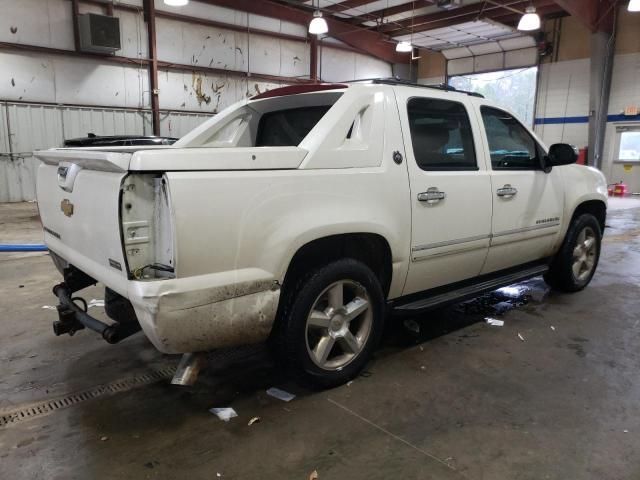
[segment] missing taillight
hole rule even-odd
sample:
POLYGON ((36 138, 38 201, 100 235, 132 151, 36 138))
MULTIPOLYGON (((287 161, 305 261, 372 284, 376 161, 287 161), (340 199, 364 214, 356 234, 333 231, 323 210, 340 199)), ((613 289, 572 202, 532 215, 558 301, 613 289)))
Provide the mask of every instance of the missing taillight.
POLYGON ((169 194, 166 179, 163 175, 153 174, 133 174, 126 177, 122 185, 121 206, 121 235, 129 278, 139 280, 153 280, 171 278, 175 278, 175 268, 171 211, 169 201, 169 194))

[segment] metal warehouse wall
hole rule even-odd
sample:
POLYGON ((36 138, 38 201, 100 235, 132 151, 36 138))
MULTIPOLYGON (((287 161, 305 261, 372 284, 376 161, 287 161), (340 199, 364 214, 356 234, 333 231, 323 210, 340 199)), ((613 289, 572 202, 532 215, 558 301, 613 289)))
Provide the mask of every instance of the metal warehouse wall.
MULTIPOLYGON (((590 78, 590 33, 571 16, 561 19, 560 30, 560 44, 556 46, 557 52, 541 65, 536 110, 536 131, 547 144, 562 142, 570 143, 582 148, 588 145, 588 134, 590 78)), ((622 180, 635 192, 640 191, 640 166, 635 166, 630 170, 625 170, 623 164, 613 160, 617 140, 616 128, 625 125, 640 125, 640 116, 625 117, 623 113, 626 106, 640 106, 640 22, 640 15, 627 12, 625 3, 619 7, 618 14, 616 42, 608 116, 604 145, 602 170, 610 183, 622 180)))
MULTIPOLYGON (((0 102, 0 202, 14 202, 35 199, 35 170, 38 163, 31 155, 34 150, 63 146, 64 139, 85 136, 91 131, 106 135, 131 134, 151 134, 151 113, 147 110, 94 108, 90 107, 76 107, 22 103, 0 102)), ((168 136, 181 136, 211 116, 207 114, 200 114, 173 112, 161 112, 161 134, 168 136)))
MULTIPOLYGON (((34 198, 35 184, 33 150, 61 146, 65 139, 85 135, 89 132, 100 134, 152 134, 151 123, 148 72, 144 64, 115 63, 103 57, 81 58, 65 55, 64 51, 74 51, 71 5, 68 0, 0 0, 0 42, 22 45, 58 49, 58 53, 30 52, 4 46, 0 47, 0 202, 30 200, 34 198)), ((188 71, 158 70, 161 135, 180 137, 207 118, 241 99, 287 83, 287 78, 308 78, 310 73, 310 49, 305 26, 193 1, 185 8, 168 7, 160 0, 155 0, 156 9, 248 28, 246 32, 209 26, 189 24, 176 19, 157 18, 157 45, 159 61, 189 66, 188 71), (282 34, 285 38, 250 32, 250 28, 282 34), (228 70, 228 74, 206 72, 202 67, 228 70), (278 80, 264 80, 265 76, 275 76, 278 80)), ((339 42, 329 39, 323 41, 318 61, 318 71, 322 79, 330 81, 391 76, 391 66, 387 62, 353 51, 339 42)), ((116 8, 115 15, 120 18, 122 49, 114 54, 134 59, 147 57, 147 28, 141 13, 116 8)), ((104 13, 101 7, 80 1, 80 13, 104 13)), ((140 7, 143 0, 124 0, 115 4, 140 7)))

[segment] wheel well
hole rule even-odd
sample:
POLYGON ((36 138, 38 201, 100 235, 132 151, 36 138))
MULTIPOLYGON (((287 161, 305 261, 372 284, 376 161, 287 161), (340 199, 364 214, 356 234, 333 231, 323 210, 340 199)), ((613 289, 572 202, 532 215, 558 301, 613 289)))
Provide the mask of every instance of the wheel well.
POLYGON ((597 219, 601 229, 603 232, 605 227, 606 211, 606 205, 603 201, 599 200, 590 200, 582 203, 576 208, 573 214, 572 220, 578 217, 579 215, 587 213, 593 215, 597 219))
POLYGON ((342 258, 352 258, 365 264, 376 274, 386 298, 388 294, 391 282, 392 264, 390 247, 385 238, 377 234, 367 233, 353 233, 329 236, 314 240, 301 247, 295 254, 290 263, 285 276, 282 289, 286 292, 289 285, 295 285, 296 280, 306 272, 342 258))

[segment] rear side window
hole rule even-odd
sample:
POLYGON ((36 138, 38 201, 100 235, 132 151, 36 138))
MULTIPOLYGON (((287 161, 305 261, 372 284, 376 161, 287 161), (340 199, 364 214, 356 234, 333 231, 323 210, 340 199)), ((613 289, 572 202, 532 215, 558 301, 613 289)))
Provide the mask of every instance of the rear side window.
POLYGON ((478 170, 472 133, 469 118, 465 107, 460 103, 447 100, 420 98, 411 98, 408 103, 408 113, 413 150, 416 161, 419 167, 424 170, 478 170))
POLYGON ((481 113, 489 146, 492 165, 493 170, 532 170, 541 168, 540 157, 541 151, 534 139, 521 123, 508 113, 498 109, 482 106, 481 113))
POLYGON ((255 146, 261 147, 266 146, 270 147, 277 146, 298 146, 311 130, 327 112, 331 108, 331 104, 321 106, 313 106, 274 111, 263 114, 259 122, 255 146))

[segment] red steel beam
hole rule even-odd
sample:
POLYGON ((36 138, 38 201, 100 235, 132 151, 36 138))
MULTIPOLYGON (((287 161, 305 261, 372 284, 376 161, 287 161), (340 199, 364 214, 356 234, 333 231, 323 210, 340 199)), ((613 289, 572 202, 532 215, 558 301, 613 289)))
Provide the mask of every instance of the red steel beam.
MULTIPOLYGON (((415 17, 412 24, 411 19, 405 20, 392 24, 388 24, 382 27, 382 31, 394 37, 417 32, 452 26, 463 23, 476 20, 481 13, 483 18, 496 19, 506 15, 513 15, 513 11, 505 7, 517 8, 523 11, 527 6, 531 4, 530 0, 511 0, 506 2, 502 6, 487 4, 483 10, 481 3, 471 5, 446 12, 441 12, 415 17)), ((538 0, 534 2, 536 8, 541 8, 555 5, 555 0, 538 0)))
MULTIPOLYGON (((150 109, 142 107, 125 107, 117 105, 91 104, 92 105, 85 104, 67 103, 19 100, 2 100, 2 102, 13 104, 45 106, 62 107, 75 107, 85 109, 91 109, 95 108, 110 109, 122 111, 143 112, 150 112, 150 109)), ((161 109, 161 112, 165 112, 169 113, 174 112, 198 114, 206 114, 210 112, 200 110, 178 109, 161 109)))
POLYGON ((613 30, 614 9, 617 2, 614 0, 555 0, 556 3, 570 14, 575 17, 588 28, 593 32, 602 31, 609 33, 613 30))
MULTIPOLYGON (((503 7, 491 4, 486 4, 483 10, 483 2, 465 6, 449 11, 441 11, 434 13, 422 15, 384 25, 379 30, 397 36, 396 31, 403 31, 412 27, 417 27, 424 24, 437 23, 442 26, 446 26, 447 21, 449 25, 461 23, 469 18, 473 18, 481 13, 486 14, 493 11, 499 10, 503 10, 503 7)), ((524 0, 510 0, 503 5, 514 7, 524 4, 530 3, 524 0)))
POLYGON ((369 12, 352 18, 348 20, 350 24, 358 25, 367 21, 374 21, 413 10, 435 5, 437 0, 415 0, 393 7, 385 8, 369 12))
MULTIPOLYGON (((547 6, 543 7, 537 8, 537 12, 542 19, 548 19, 555 18, 568 15, 565 10, 557 6, 547 6)), ((521 15, 517 14, 513 14, 509 15, 505 15, 497 17, 493 19, 505 25, 510 26, 516 28, 520 20, 521 15)))
POLYGON ((314 82, 318 82, 318 40, 316 35, 310 35, 310 79, 314 82))
MULTIPOLYGON (((247 32, 247 26, 235 25, 222 22, 170 12, 160 11, 156 10, 156 17, 158 17, 189 23, 235 31, 245 33, 247 32)), ((307 43, 307 39, 303 37, 266 30, 251 28, 250 30, 252 34, 259 34, 287 40, 298 41, 307 43)))
MULTIPOLYGON (((396 54, 395 49, 395 42, 389 41, 388 37, 367 29, 357 27, 348 23, 329 16, 325 16, 329 29, 329 35, 342 41, 347 44, 368 54, 385 60, 392 63, 408 63, 408 55, 396 54)), ((267 0, 256 1, 252 0, 199 0, 205 3, 279 19, 299 24, 308 25, 312 18, 311 10, 305 10, 267 0)))
MULTIPOLYGON (((89 59, 138 67, 142 64, 146 66, 150 64, 150 60, 145 58, 131 57, 127 57, 116 55, 102 55, 34 45, 12 43, 8 42, 0 42, 0 49, 11 51, 21 51, 89 59)), ((226 69, 182 64, 158 60, 158 68, 165 70, 193 72, 203 72, 221 75, 230 75, 268 81, 281 82, 290 84, 299 83, 310 83, 309 79, 264 74, 226 69)))
MULTIPOLYGON (((223 29, 245 33, 247 32, 247 26, 236 25, 223 22, 196 17, 160 10, 156 10, 156 18, 166 18, 166 19, 223 29)), ((261 29, 251 28, 249 33, 305 43, 309 41, 308 37, 304 37, 261 29)), ((143 10, 139 7, 134 5, 123 3, 113 4, 114 10, 128 11, 138 13, 143 10)), ((359 49, 347 45, 333 44, 330 47, 342 50, 359 53, 369 53, 359 49)), ((95 5, 101 7, 106 7, 108 4, 103 0, 80 0, 81 4, 95 5)))
POLYGON ((580 21, 591 30, 593 30, 597 21, 598 7, 599 0, 555 0, 555 3, 580 21))
POLYGON ((158 74, 157 41, 156 43, 156 24, 155 5, 154 0, 144 0, 144 4, 145 18, 147 23, 148 31, 149 70, 149 81, 151 93, 150 97, 151 101, 152 119, 152 123, 154 135, 160 136, 160 118, 159 97, 158 74))
POLYGON ((357 8, 373 2, 374 0, 346 0, 323 8, 323 10, 333 12, 340 12, 354 8, 357 8))
POLYGON ((79 21, 79 4, 78 0, 71 0, 72 16, 74 43, 75 50, 79 52, 80 50, 80 44, 79 21))
POLYGON ((79 58, 91 59, 105 61, 111 63, 116 63, 137 66, 141 64, 147 64, 150 60, 143 58, 134 58, 115 55, 100 55, 96 54, 63 49, 25 44, 12 43, 8 42, 0 42, 0 49, 14 51, 24 51, 38 53, 68 56, 79 58))

